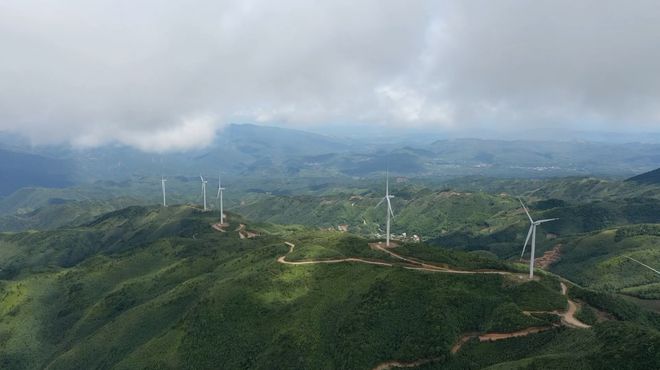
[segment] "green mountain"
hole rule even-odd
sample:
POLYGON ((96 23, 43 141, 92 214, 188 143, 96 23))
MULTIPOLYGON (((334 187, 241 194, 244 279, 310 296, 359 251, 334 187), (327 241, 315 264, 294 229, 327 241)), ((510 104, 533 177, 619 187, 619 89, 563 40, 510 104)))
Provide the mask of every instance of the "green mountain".
POLYGON ((35 210, 0 216, 0 230, 10 231, 39 230, 44 230, 53 229, 66 226, 78 225, 89 222, 96 218, 101 214, 141 203, 141 201, 132 198, 120 197, 107 200, 93 200, 81 201, 67 200, 59 198, 51 198, 48 205, 35 210))
MULTIPOLYGON (((557 368, 572 361, 598 368, 652 368, 660 362, 652 346, 660 344, 660 317, 633 305, 633 315, 598 323, 591 329, 557 328, 520 338, 489 343, 470 339, 455 355, 449 350, 468 332, 510 332, 531 327, 550 327, 558 322, 554 314, 526 314, 522 311, 563 311, 566 307, 566 297, 561 294, 557 277, 539 272, 538 281, 528 281, 516 272, 522 267, 479 254, 439 249, 420 244, 402 244, 394 255, 369 246, 369 240, 350 234, 271 224, 254 224, 231 212, 223 232, 211 227, 218 215, 186 206, 164 207, 131 207, 108 213, 82 226, 47 231, 0 234, 0 367, 10 369, 48 368, 53 369, 106 368, 122 369, 311 368, 369 368, 391 361, 427 363, 426 368, 479 368, 514 362, 536 364, 549 355, 557 368), (281 262, 337 260, 353 258, 351 262, 294 265, 281 262), (411 269, 422 266, 418 260, 426 261, 426 271, 411 269), (483 274, 494 269, 503 273, 483 274)), ((572 287, 568 294, 584 300, 583 306, 615 314, 627 306, 613 297, 572 287)))
MULTIPOLYGON (((653 266, 660 266, 656 228, 660 225, 660 189, 620 182, 604 182, 588 179, 571 180, 549 180, 542 186, 526 192, 526 200, 535 218, 558 218, 560 220, 541 226, 537 240, 537 256, 560 246, 559 258, 550 269, 582 285, 605 291, 648 299, 660 299, 660 282, 652 272, 643 272, 623 255, 636 256, 653 266), (554 195, 562 194, 563 199, 538 197, 548 193, 554 195)), ((431 244, 441 247, 469 251, 486 251, 503 259, 518 260, 529 226, 516 198, 506 193, 465 192, 450 190, 436 191, 415 186, 395 186, 393 205, 396 213, 392 227, 394 234, 421 235, 431 244)), ((381 196, 369 190, 358 193, 349 193, 321 196, 270 196, 236 208, 239 212, 259 221, 281 223, 294 223, 321 228, 337 228, 341 225, 351 231, 367 236, 383 233, 385 218, 384 209, 375 208, 381 196)))
POLYGON ((644 184, 660 184, 660 168, 655 170, 651 171, 632 177, 627 180, 628 181, 644 184))
MULTIPOLYGON (((393 186, 395 197, 392 204, 396 214, 392 227, 395 233, 417 234, 428 239, 437 239, 438 243, 448 246, 466 248, 481 247, 505 240, 516 241, 527 232, 526 218, 522 212, 517 197, 509 193, 491 193, 454 190, 450 189, 434 190, 420 186, 404 185, 393 186)), ((641 188, 638 193, 630 191, 625 196, 613 197, 606 195, 595 197, 590 181, 577 190, 576 186, 571 191, 579 201, 540 197, 544 193, 539 189, 523 193, 537 217, 549 218, 558 217, 560 221, 543 226, 545 231, 561 235, 570 235, 593 231, 615 226, 643 223, 660 223, 660 188, 641 188), (579 197, 577 192, 592 193, 591 197, 579 197), (645 196, 635 196, 640 193, 645 196)), ((375 207, 383 196, 370 188, 362 191, 337 193, 322 196, 308 195, 273 195, 259 198, 236 207, 236 211, 251 219, 266 222, 300 224, 325 228, 346 224, 354 232, 367 234, 375 232, 384 225, 385 211, 375 207)), ((608 187, 609 192, 619 188, 620 181, 615 187, 608 187)), ((563 199, 573 199, 569 195, 563 199)))
POLYGON ((555 241, 563 246, 560 260, 552 266, 551 270, 584 286, 603 291, 615 292, 650 300, 657 300, 657 309, 660 310, 660 277, 655 273, 641 266, 626 257, 630 257, 657 267, 660 263, 660 224, 631 225, 589 233, 583 236, 555 241))
POLYGON ((371 139, 357 140, 281 128, 244 124, 233 124, 216 133, 207 147, 189 151, 157 154, 147 153, 125 146, 111 145, 90 149, 73 149, 67 146, 37 147, 0 135, 0 174, 13 174, 2 178, 0 185, 0 195, 7 195, 23 187, 32 186, 58 187, 73 184, 81 185, 97 181, 124 181, 140 177, 183 176, 214 175, 218 172, 231 176, 268 178, 313 177, 379 177, 387 167, 393 174, 426 179, 448 179, 467 176, 481 176, 515 178, 545 178, 559 176, 586 176, 597 175, 624 178, 660 166, 659 144, 589 142, 585 141, 562 142, 518 140, 512 141, 468 139, 438 140, 433 134, 421 140, 394 138, 382 142, 371 139))

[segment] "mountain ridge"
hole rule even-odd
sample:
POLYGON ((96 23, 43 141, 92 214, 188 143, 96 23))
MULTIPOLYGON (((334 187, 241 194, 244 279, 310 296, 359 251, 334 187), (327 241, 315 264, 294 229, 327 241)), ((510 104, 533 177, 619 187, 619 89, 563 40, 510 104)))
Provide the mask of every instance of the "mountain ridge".
POLYGON ((626 181, 639 183, 644 184, 660 184, 660 168, 654 170, 637 175, 627 179, 626 181))

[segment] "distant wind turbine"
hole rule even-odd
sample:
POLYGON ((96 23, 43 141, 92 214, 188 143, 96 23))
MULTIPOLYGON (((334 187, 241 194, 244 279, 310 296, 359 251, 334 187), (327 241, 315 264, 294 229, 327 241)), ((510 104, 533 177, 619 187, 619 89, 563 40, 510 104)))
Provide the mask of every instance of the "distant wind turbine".
POLYGON ((385 200, 387 202, 387 206, 386 215, 387 215, 386 222, 386 246, 390 246, 390 229, 391 217, 394 217, 393 211, 391 205, 391 199, 395 197, 389 194, 389 170, 386 173, 386 190, 385 195, 377 205, 376 207, 380 206, 385 200))
POLYGON ((220 217, 220 224, 223 225, 224 223, 223 202, 223 191, 226 189, 221 186, 221 179, 219 175, 218 190, 216 198, 217 199, 219 199, 220 217))
POLYGON ((557 220, 559 218, 545 219, 534 221, 531 216, 521 199, 519 199, 522 207, 529 219, 531 224, 523 249, 521 256, 521 260, 525 252, 526 247, 531 237, 531 248, 530 267, 529 278, 533 279, 534 268, 535 250, 536 229, 538 225, 548 222, 557 220))
POLYGON ((205 180, 204 179, 200 173, 200 177, 202 185, 203 204, 203 210, 206 211, 207 211, 206 192, 206 187, 207 181, 205 180))
POLYGON ((168 180, 163 177, 161 179, 162 190, 163 202, 163 207, 167 207, 166 200, 166 189, 165 182, 168 180))
POLYGON ((637 260, 633 258, 628 256, 624 256, 624 257, 629 259, 643 266, 644 267, 653 271, 659 275, 660 275, 660 271, 657 270, 637 260))

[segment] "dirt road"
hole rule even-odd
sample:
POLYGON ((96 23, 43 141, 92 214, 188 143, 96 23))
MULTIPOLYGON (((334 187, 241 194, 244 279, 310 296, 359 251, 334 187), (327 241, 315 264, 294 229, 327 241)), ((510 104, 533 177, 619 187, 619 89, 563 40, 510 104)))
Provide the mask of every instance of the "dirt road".
MULTIPOLYGON (((284 264, 293 265, 300 265, 323 264, 327 264, 349 262, 355 262, 376 265, 392 267, 393 265, 389 263, 378 261, 374 261, 357 258, 330 259, 318 260, 291 261, 286 261, 285 256, 278 257, 277 262, 284 264)), ((289 252, 286 254, 292 253, 295 247, 294 243, 286 242, 284 243, 289 246, 289 252)))
MULTIPOLYGON (((457 270, 444 266, 435 265, 400 255, 376 243, 373 243, 369 246, 404 262, 403 269, 416 270, 434 272, 460 274, 488 274, 511 275, 520 275, 513 272, 493 270, 457 270)), ((477 338, 480 342, 493 341, 525 336, 553 329, 559 325, 542 327, 530 327, 513 332, 505 333, 492 332, 488 333, 465 333, 450 350, 452 354, 457 353, 463 345, 473 338, 477 338)), ((399 266, 392 263, 356 258, 326 259, 320 260, 287 261, 286 256, 294 251, 295 244, 288 242, 284 243, 290 248, 286 254, 277 258, 277 262, 289 265, 301 265, 324 264, 355 262, 390 267, 399 266)), ((560 316, 562 324, 569 327, 585 329, 591 327, 581 322, 574 316, 577 310, 577 304, 567 297, 568 307, 565 312, 551 311, 522 311, 526 314, 539 313, 548 313, 560 316)), ((373 370, 384 370, 394 368, 409 368, 416 367, 439 360, 436 358, 430 359, 421 359, 413 362, 387 361, 376 366, 373 370)), ((560 282, 562 296, 567 296, 567 287, 564 282, 560 282)))
POLYGON ((566 311, 560 314, 563 324, 570 327, 586 329, 592 327, 580 321, 574 316, 577 310, 577 303, 569 299, 567 295, 567 287, 565 283, 561 282, 562 295, 567 296, 568 306, 566 311))

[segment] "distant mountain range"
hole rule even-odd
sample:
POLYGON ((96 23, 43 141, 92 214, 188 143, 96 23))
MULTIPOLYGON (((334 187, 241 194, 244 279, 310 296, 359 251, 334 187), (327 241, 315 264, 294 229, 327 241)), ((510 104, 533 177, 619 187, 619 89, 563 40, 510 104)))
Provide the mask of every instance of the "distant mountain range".
POLYGON ((0 196, 9 194, 20 188, 28 186, 61 187, 67 186, 73 184, 73 169, 72 165, 69 161, 25 152, 5 150, 0 148, 0 196))
POLYGON ((169 176, 217 176, 218 171, 227 176, 261 178, 316 177, 368 177, 382 174, 387 167, 396 176, 449 178, 473 175, 479 176, 528 178, 597 175, 625 178, 660 166, 660 144, 620 144, 588 142, 460 139, 438 140, 430 136, 424 140, 376 141, 349 139, 296 130, 247 124, 232 124, 217 134, 212 144, 205 148, 186 152, 161 154, 145 153, 129 147, 112 145, 91 149, 80 150, 67 147, 32 147, 17 140, 0 136, 0 172, 3 181, 0 187, 0 195, 6 195, 24 186, 46 186, 53 187, 104 180, 121 181, 134 178, 169 176))

